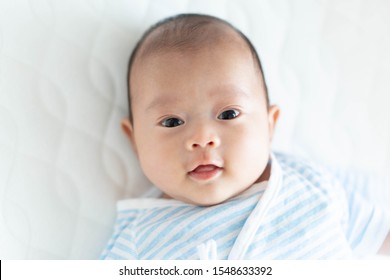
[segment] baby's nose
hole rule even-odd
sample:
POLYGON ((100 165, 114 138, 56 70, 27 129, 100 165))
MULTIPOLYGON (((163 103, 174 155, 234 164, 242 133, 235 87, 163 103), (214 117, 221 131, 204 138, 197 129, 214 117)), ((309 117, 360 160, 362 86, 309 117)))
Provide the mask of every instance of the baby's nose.
POLYGON ((186 145, 187 149, 191 151, 196 149, 203 148, 216 148, 220 146, 220 138, 218 137, 216 133, 209 130, 208 129, 200 128, 188 139, 186 145))

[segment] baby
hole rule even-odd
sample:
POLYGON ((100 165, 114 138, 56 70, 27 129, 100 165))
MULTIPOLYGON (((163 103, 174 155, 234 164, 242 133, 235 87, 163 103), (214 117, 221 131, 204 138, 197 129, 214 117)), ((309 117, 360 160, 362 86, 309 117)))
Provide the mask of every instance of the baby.
POLYGON ((118 216, 114 233, 101 257, 105 259, 332 259, 358 257, 376 253, 380 247, 383 252, 389 252, 390 220, 385 213, 369 204, 318 166, 293 157, 271 152, 271 142, 279 115, 279 107, 269 104, 268 94, 262 67, 255 49, 246 36, 227 22, 211 16, 192 14, 182 14, 162 21, 151 27, 138 42, 130 58, 128 72, 128 91, 130 116, 122 121, 122 127, 130 141, 144 173, 156 188, 143 198, 123 200, 118 203, 118 216))

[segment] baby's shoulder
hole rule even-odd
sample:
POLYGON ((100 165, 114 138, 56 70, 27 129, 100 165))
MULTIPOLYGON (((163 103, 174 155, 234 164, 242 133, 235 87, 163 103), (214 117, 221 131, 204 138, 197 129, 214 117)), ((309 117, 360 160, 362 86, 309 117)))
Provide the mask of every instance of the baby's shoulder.
POLYGON ((329 191, 334 192, 339 188, 338 183, 335 177, 325 165, 311 159, 299 156, 291 155, 283 153, 274 153, 276 159, 282 171, 283 177, 285 184, 292 184, 315 188, 324 192, 324 193, 328 193, 329 191))
POLYGON ((325 209, 329 209, 337 213, 343 215, 346 213, 347 197, 344 189, 337 178, 333 174, 327 166, 307 158, 279 153, 274 153, 276 159, 282 171, 283 185, 280 197, 288 201, 293 200, 289 197, 301 197, 296 201, 300 202, 300 199, 307 197, 319 204, 324 205, 325 209))
POLYGON ((311 178, 312 177, 326 177, 330 176, 328 169, 322 164, 311 159, 299 156, 282 153, 274 153, 276 159, 281 167, 283 172, 286 173, 299 174, 305 177, 311 178))

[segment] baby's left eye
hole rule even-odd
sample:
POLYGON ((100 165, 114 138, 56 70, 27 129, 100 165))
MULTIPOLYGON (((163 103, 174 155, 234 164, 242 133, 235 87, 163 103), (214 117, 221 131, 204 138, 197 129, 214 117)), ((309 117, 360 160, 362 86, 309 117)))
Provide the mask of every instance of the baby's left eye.
POLYGON ((227 110, 221 113, 218 117, 218 119, 224 120, 228 120, 236 118, 240 113, 239 112, 239 111, 232 109, 228 110, 227 110))

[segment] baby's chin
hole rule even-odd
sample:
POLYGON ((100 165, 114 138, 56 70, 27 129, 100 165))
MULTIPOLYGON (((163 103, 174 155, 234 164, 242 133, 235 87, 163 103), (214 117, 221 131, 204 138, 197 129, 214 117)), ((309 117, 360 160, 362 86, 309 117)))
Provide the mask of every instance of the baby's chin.
POLYGON ((194 198, 185 197, 171 196, 165 193, 163 193, 161 197, 161 198, 166 199, 173 199, 197 206, 211 206, 219 204, 227 200, 232 197, 231 196, 225 197, 213 197, 209 196, 199 197, 192 197, 194 198))
POLYGON ((225 192, 223 193, 219 193, 207 192, 202 195, 198 195, 190 197, 186 196, 187 197, 172 197, 168 195, 165 196, 168 198, 179 200, 186 203, 197 206, 205 206, 203 207, 217 205, 227 201, 230 199, 235 197, 240 194, 248 188, 244 188, 246 189, 238 191, 229 194, 225 192))
POLYGON ((205 207, 217 205, 222 203, 230 199, 232 197, 228 197, 226 198, 222 198, 224 199, 219 198, 215 199, 210 199, 210 198, 198 200, 197 201, 193 201, 192 204, 199 206, 205 207))
POLYGON ((205 207, 214 206, 222 203, 228 200, 230 197, 223 199, 212 199, 208 198, 206 199, 196 199, 184 201, 185 202, 189 204, 191 204, 197 206, 205 207))
POLYGON ((163 192, 162 198, 169 199, 174 199, 189 204, 197 206, 211 206, 220 204, 227 201, 232 198, 236 197, 244 192, 254 184, 259 182, 258 181, 262 178, 261 175, 263 172, 252 177, 257 178, 250 181, 234 178, 227 178, 231 180, 223 179, 223 176, 217 180, 212 182, 208 184, 192 186, 192 185, 184 191, 177 192, 171 193, 164 192, 162 188, 160 188, 163 192))

